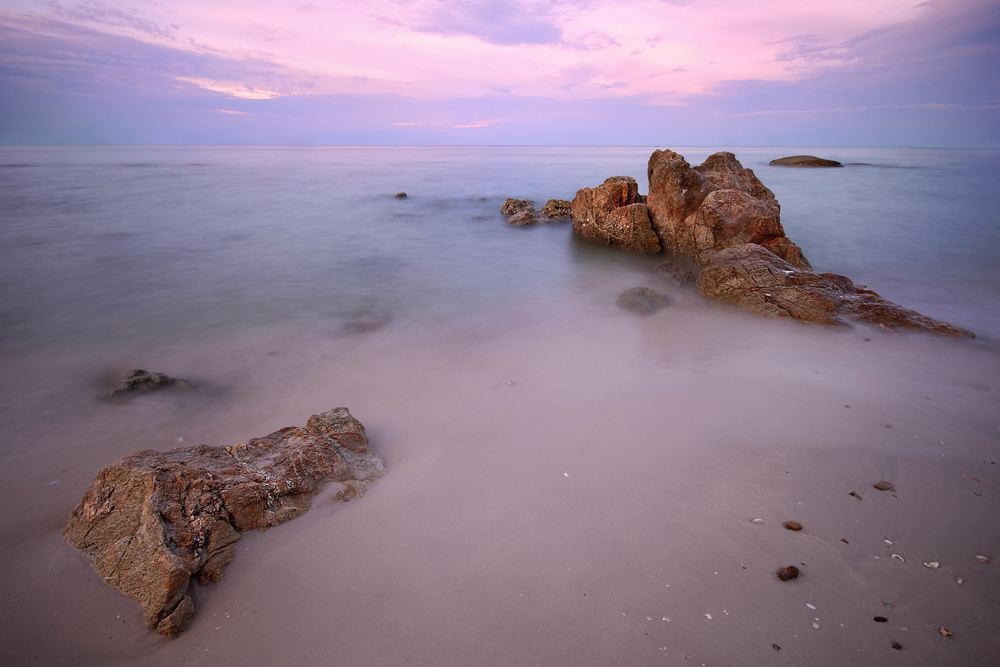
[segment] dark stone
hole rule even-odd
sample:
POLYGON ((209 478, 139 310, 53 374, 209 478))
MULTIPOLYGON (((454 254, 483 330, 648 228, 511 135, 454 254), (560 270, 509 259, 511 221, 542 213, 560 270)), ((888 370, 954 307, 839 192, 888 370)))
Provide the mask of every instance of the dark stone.
POLYGON ((807 167, 843 167, 842 163, 832 160, 804 155, 792 156, 776 159, 769 162, 769 165, 774 166, 807 167))
POLYGON ((107 393, 107 397, 116 397, 137 392, 144 392, 168 388, 190 389, 194 387, 193 383, 186 380, 172 378, 162 373, 150 372, 140 369, 133 369, 126 373, 113 389, 107 393))
POLYGON ((892 641, 891 644, 892 648, 899 651, 903 650, 903 646, 899 643, 895 641, 892 641))
POLYGON ((285 428, 241 445, 180 447, 164 453, 142 449, 103 468, 71 515, 62 536, 90 558, 93 567, 109 584, 143 605, 146 625, 171 638, 187 628, 195 611, 188 587, 191 577, 203 585, 222 579, 224 569, 234 557, 241 531, 263 530, 306 513, 314 495, 330 480, 346 484, 338 499, 362 496, 366 487, 385 473, 382 461, 370 450, 363 426, 344 407, 310 417, 306 426, 285 428))
POLYGON ((654 274, 676 285, 681 286, 685 285, 692 279, 692 272, 686 269, 680 267, 670 262, 663 262, 653 269, 654 274))
POLYGON ((789 521, 782 524, 786 529, 792 531, 801 531, 803 527, 799 522, 793 521, 789 521))
POLYGON ((515 213, 508 218, 508 223, 509 225, 518 227, 537 223, 538 221, 534 209, 528 210, 521 210, 515 213))
POLYGON ((889 620, 885 617, 881 616, 876 616, 872 619, 877 623, 887 623, 888 621, 889 620))
POLYGON ((776 574, 781 581, 786 581, 797 578, 799 575, 799 571, 797 567, 793 565, 779 569, 776 574))
POLYGON ((892 489, 892 484, 887 481, 881 481, 873 485, 876 489, 885 491, 892 489))
POLYGON ((856 285, 847 277, 830 273, 817 273, 797 268, 760 245, 747 243, 722 250, 712 255, 696 282, 699 293, 712 300, 732 303, 761 316, 797 319, 803 322, 842 326, 858 323, 875 325, 892 332, 910 331, 962 338, 975 338, 972 332, 922 315, 881 298, 878 294, 861 285, 856 285))
POLYGON ((518 212, 527 210, 534 211, 535 207, 534 201, 530 200, 522 200, 507 198, 501 208, 501 213, 505 215, 513 215, 518 212))
POLYGON ((399 192, 394 195, 394 198, 399 199, 403 199, 407 198, 407 194, 404 192, 399 192))
POLYGON ((572 216, 571 202, 565 200, 549 199, 541 210, 541 215, 550 218, 567 218, 572 216))
POLYGON ((641 203, 637 184, 633 178, 625 176, 610 177, 601 185, 595 188, 586 188, 579 190, 571 204, 575 235, 587 240, 641 254, 661 252, 660 243, 652 227, 646 205, 641 203))
POLYGON ((669 305, 669 300, 663 295, 653 290, 643 287, 635 287, 620 295, 615 304, 620 308, 643 315, 651 314, 669 305))

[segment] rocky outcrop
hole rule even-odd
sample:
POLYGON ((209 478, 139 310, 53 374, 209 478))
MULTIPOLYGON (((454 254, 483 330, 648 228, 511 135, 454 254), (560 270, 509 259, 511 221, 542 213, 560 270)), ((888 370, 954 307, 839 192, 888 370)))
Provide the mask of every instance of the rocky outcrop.
POLYGON ((119 381, 116 386, 107 393, 107 397, 114 398, 134 393, 145 392, 168 388, 189 389, 194 387, 193 383, 186 380, 173 378, 161 373, 146 371, 142 369, 134 369, 127 372, 119 381))
POLYGON ((550 218, 566 218, 572 216, 571 202, 565 200, 549 199, 541 210, 541 215, 550 218))
POLYGON ((615 304, 621 309, 644 315, 652 314, 661 309, 669 305, 668 299, 663 295, 651 289, 643 287, 636 287, 628 290, 619 296, 615 304))
POLYGON ((653 229, 646 206, 639 195, 636 180, 627 176, 610 177, 601 185, 595 188, 585 188, 578 191, 571 205, 574 233, 587 240, 641 254, 661 252, 659 240, 653 229))
POLYGON ((338 497, 343 500, 362 495, 367 485, 385 474, 383 463, 370 449, 363 425, 343 407, 310 417, 305 427, 289 427, 239 445, 186 447, 163 452, 144 450, 131 454, 102 469, 71 516, 63 534, 67 541, 89 557, 94 568, 107 582, 143 605, 145 623, 164 636, 174 637, 187 627, 195 612, 188 586, 192 577, 202 585, 219 580, 234 555, 241 531, 265 529, 304 514, 322 485, 333 480, 346 484, 338 497))
POLYGON ((510 216, 523 211, 535 211, 535 205, 533 200, 520 200, 511 198, 507 198, 501 208, 501 213, 510 216))
POLYGON ((843 167, 842 163, 836 161, 812 156, 800 155, 798 156, 792 156, 776 159, 769 162, 769 165, 774 166, 809 167, 843 167))
POLYGON ((711 256, 695 283, 700 294, 711 300, 732 303, 758 315, 794 319, 805 322, 841 326, 857 323, 874 325, 890 331, 912 331, 964 338, 975 338, 971 332, 922 315, 881 298, 878 294, 861 285, 856 285, 847 277, 830 273, 818 273, 796 267, 761 245, 747 243, 727 248, 711 256))
POLYGON ((800 248, 786 238, 780 220, 780 207, 772 192, 760 182, 752 170, 743 167, 731 152, 714 153, 699 167, 693 168, 677 153, 667 150, 656 150, 648 163, 649 191, 647 205, 653 226, 665 251, 672 255, 685 258, 702 266, 717 252, 725 248, 745 243, 764 245, 796 267, 811 269, 800 248))

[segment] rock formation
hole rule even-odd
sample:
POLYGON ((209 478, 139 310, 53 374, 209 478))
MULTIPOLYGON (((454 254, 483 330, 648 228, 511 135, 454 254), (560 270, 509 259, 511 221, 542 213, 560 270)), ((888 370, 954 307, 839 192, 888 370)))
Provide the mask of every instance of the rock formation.
POLYGON ((193 446, 162 452, 147 450, 135 452, 102 469, 71 516, 63 534, 67 541, 89 557, 95 570, 110 584, 143 605, 145 624, 170 638, 187 628, 195 611, 188 584, 193 576, 202 585, 220 580, 226 565, 233 559, 241 530, 264 530, 305 513, 324 482, 341 481, 346 487, 337 497, 344 500, 362 495, 367 485, 385 474, 382 461, 370 450, 364 428, 344 407, 310 417, 306 426, 284 428, 264 437, 229 446, 193 446))
POLYGON ((127 372, 112 390, 107 393, 107 397, 117 397, 136 392, 144 392, 171 387, 185 389, 189 389, 195 387, 191 382, 181 379, 172 378, 164 374, 155 372, 149 372, 142 369, 134 369, 127 372))
POLYGON ((541 210, 541 215, 550 218, 561 218, 572 216, 571 203, 565 200, 549 199, 541 210))
POLYGON ((698 168, 691 168, 683 157, 669 150, 656 150, 648 163, 649 193, 646 203, 653 226, 665 251, 674 256, 686 258, 699 265, 704 265, 713 254, 725 248, 745 243, 754 243, 765 246, 797 267, 811 269, 800 248, 786 238, 780 220, 780 207, 772 192, 761 183, 752 170, 743 167, 731 152, 722 152, 712 155, 698 168))
POLYGON ((758 315, 796 319, 805 322, 842 326, 855 322, 876 325, 890 331, 915 331, 964 338, 974 338, 971 332, 925 316, 887 301, 862 285, 856 285, 847 277, 830 273, 818 273, 796 267, 758 244, 742 244, 722 250, 712 256, 696 281, 697 290, 708 299, 732 303, 758 315))
POLYGON ((640 314, 646 315, 651 314, 669 305, 668 299, 663 295, 651 289, 643 287, 636 287, 628 290, 618 297, 616 304, 619 308, 640 314))
POLYGON ((836 161, 812 156, 800 155, 798 156, 792 156, 776 159, 769 162, 769 165, 776 166, 807 167, 843 167, 842 163, 836 161))
POLYGON ((533 200, 520 200, 511 198, 507 198, 502 206, 501 211, 502 214, 510 216, 522 211, 535 211, 535 205, 533 200))
POLYGON ((509 217, 507 221, 509 225, 517 227, 538 223, 538 219, 534 209, 527 209, 518 211, 509 217))
POLYGON ((637 182, 629 176, 610 177, 601 185, 595 188, 585 188, 578 191, 571 205, 575 234, 591 241, 641 254, 661 252, 660 242, 653 230, 646 206, 638 192, 637 182))

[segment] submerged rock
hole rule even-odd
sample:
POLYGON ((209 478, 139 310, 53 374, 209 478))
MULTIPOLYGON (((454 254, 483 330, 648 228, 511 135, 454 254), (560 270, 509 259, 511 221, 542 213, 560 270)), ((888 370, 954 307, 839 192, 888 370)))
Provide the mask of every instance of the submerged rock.
POLYGON ((639 194, 636 180, 627 176, 610 177, 601 185, 595 188, 585 188, 578 191, 571 205, 575 234, 587 240, 641 254, 660 252, 661 248, 657 235, 653 230, 647 209, 639 194))
POLYGON ((654 274, 679 286, 685 285, 692 279, 692 272, 676 265, 670 262, 663 262, 653 269, 654 274))
POLYGON ((306 426, 283 428, 267 436, 231 446, 193 446, 162 452, 147 450, 135 452, 102 469, 71 516, 62 536, 89 557, 93 566, 106 582, 143 605, 146 625, 171 638, 187 628, 194 614, 194 604, 188 588, 192 576, 202 585, 218 581, 233 558, 242 530, 264 530, 307 512, 315 495, 327 481, 342 481, 347 487, 339 498, 359 497, 368 485, 385 474, 383 462, 370 450, 363 426, 343 407, 310 417, 306 426))
POLYGON ((651 289, 643 287, 635 287, 620 295, 615 304, 620 308, 640 314, 651 314, 669 305, 668 299, 663 295, 651 289))
POLYGON ((861 285, 856 285, 847 277, 830 273, 820 273, 799 269, 760 245, 747 243, 722 250, 711 257, 695 283, 700 294, 712 300, 732 303, 758 315, 796 319, 805 322, 842 326, 857 323, 876 325, 890 331, 916 331, 962 338, 975 338, 972 332, 925 316, 888 301, 861 285))
POLYGON ((538 221, 535 211, 533 209, 529 210, 521 210, 512 215, 508 219, 508 224, 512 226, 523 226, 537 223, 538 221))
POLYGON ((407 198, 407 194, 404 192, 399 192, 394 195, 394 198, 399 199, 403 199, 407 198))
POLYGON ((127 372, 119 381, 116 386, 107 393, 106 397, 117 397, 132 393, 150 391, 172 387, 182 389, 189 389, 194 387, 193 383, 182 379, 173 378, 161 373, 151 372, 141 369, 134 369, 127 372))
POLYGON ((718 251, 745 243, 762 244, 798 268, 811 268, 799 247, 786 238, 780 219, 780 206, 771 191, 761 183, 752 170, 742 166, 731 152, 714 153, 700 166, 693 168, 678 154, 669 150, 656 150, 651 156, 648 164, 649 192, 647 203, 652 224, 664 250, 670 254, 703 265, 718 251))
POLYGON ((541 215, 550 218, 564 218, 572 216, 571 202, 565 200, 549 199, 541 210, 541 215))
POLYGON ((842 163, 832 160, 806 155, 799 155, 781 158, 770 161, 768 165, 777 166, 804 167, 843 167, 842 163))

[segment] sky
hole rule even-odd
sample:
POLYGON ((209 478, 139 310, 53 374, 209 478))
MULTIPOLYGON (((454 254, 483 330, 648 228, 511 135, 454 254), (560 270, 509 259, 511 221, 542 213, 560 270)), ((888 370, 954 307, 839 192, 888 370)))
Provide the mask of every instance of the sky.
POLYGON ((0 145, 125 144, 305 144, 714 145, 1000 147, 1000 0, 754 0, 528 0, 356 0, 334 2, 269 0, 0 0, 0 145))

